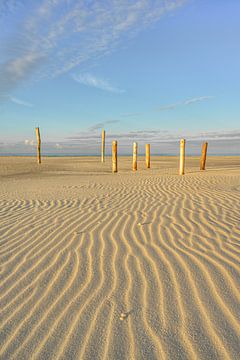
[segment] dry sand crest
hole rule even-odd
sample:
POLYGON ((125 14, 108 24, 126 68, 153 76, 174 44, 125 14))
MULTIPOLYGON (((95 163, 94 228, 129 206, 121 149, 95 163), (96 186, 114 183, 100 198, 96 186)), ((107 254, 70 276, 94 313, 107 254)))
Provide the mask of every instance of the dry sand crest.
POLYGON ((137 173, 131 173, 131 159, 119 157, 119 174, 111 174, 110 158, 103 164, 96 158, 44 158, 40 168, 33 158, 0 158, 0 277, 0 319, 0 359, 240 359, 240 268, 239 264, 240 244, 240 162, 239 157, 209 158, 207 164, 208 170, 204 173, 198 171, 199 160, 195 158, 187 159, 187 173, 183 178, 177 175, 177 158, 153 158, 151 170, 144 169, 144 159, 140 159, 137 173))

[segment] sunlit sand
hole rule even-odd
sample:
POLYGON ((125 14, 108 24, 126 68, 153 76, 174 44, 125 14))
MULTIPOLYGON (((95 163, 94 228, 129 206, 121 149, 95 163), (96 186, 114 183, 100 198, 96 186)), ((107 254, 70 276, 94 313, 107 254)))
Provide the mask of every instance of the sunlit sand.
POLYGON ((199 359, 240 359, 240 268, 239 264, 240 248, 240 157, 208 157, 206 171, 199 171, 199 157, 186 157, 185 176, 178 176, 178 157, 151 157, 151 169, 146 169, 144 158, 139 156, 138 171, 132 172, 132 157, 118 157, 118 173, 112 174, 110 157, 103 165, 98 157, 42 158, 42 164, 38 165, 35 157, 1 157, 0 162, 0 268, 1 275, 0 292, 0 359, 199 359))

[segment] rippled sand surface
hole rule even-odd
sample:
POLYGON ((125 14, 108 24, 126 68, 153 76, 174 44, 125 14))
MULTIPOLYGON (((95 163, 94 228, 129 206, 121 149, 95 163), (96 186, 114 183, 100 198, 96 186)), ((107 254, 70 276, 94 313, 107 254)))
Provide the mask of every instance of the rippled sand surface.
POLYGON ((135 174, 131 170, 131 158, 119 157, 119 173, 112 175, 110 157, 104 165, 96 158, 43 158, 43 163, 39 167, 34 158, 0 158, 0 359, 111 359, 240 359, 240 157, 208 157, 206 172, 199 172, 199 158, 187 158, 185 177, 178 176, 178 159, 174 157, 153 157, 151 170, 145 169, 144 158, 139 158, 138 170, 135 174))

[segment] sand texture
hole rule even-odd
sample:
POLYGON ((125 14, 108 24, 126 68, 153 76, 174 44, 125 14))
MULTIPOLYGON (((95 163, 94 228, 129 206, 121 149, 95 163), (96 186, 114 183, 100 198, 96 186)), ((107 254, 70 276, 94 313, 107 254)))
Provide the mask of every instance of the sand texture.
POLYGON ((112 175, 110 158, 102 165, 99 158, 43 158, 43 163, 39 166, 34 158, 21 158, 1 157, 0 165, 0 359, 77 359, 106 360, 193 359, 240 359, 240 157, 208 157, 206 172, 199 172, 199 158, 186 158, 186 175, 178 177, 178 159, 174 157, 152 158, 152 169, 145 169, 144 158, 140 159, 136 174, 131 171, 131 158, 119 158, 119 172, 112 175))

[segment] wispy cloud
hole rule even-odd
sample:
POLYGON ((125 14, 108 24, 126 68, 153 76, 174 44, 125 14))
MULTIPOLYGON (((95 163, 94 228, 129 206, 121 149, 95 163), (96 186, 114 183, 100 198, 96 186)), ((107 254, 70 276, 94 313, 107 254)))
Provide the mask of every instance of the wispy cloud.
POLYGON ((32 140, 26 139, 25 141, 24 139, 24 144, 27 146, 34 146, 35 142, 34 144, 34 140, 32 140))
MULTIPOLYGON (((0 4, 1 20, 9 23, 14 20, 15 12, 18 11, 21 22, 15 31, 6 32, 1 40, 0 50, 2 57, 0 68, 0 97, 2 98, 22 82, 33 75, 50 77, 65 73, 80 65, 92 63, 98 58, 109 54, 122 44, 126 44, 127 40, 158 20, 166 13, 171 13, 190 0, 125 0, 103 1, 94 0, 90 1, 60 0, 41 0, 29 3, 25 0, 3 0, 0 4)), ((108 91, 114 90, 109 84, 101 83, 101 87, 108 91)))
POLYGON ((157 108, 157 110, 163 111, 166 110, 170 110, 174 109, 180 105, 182 105, 182 103, 178 102, 180 103, 175 103, 162 106, 157 108))
POLYGON ((121 121, 117 120, 110 120, 103 122, 99 122, 95 124, 88 128, 88 131, 93 132, 91 131, 96 131, 105 127, 106 125, 119 123, 121 121))
POLYGON ((100 78, 88 73, 84 73, 86 74, 73 74, 72 77, 75 81, 86 86, 95 88, 103 90, 108 92, 115 93, 121 93, 125 92, 124 90, 117 88, 111 85, 107 80, 100 78))
POLYGON ((157 110, 162 111, 167 110, 171 110, 177 108, 177 107, 186 105, 187 106, 195 103, 200 102, 207 100, 213 99, 215 97, 213 96, 200 96, 202 97, 197 97, 189 99, 175 103, 166 105, 164 106, 158 107, 157 110))
POLYGON ((186 100, 183 103, 183 105, 189 105, 197 102, 201 102, 207 100, 213 99, 215 97, 213 96, 200 96, 202 97, 197 97, 186 100))
POLYGON ((0 101, 4 100, 8 97, 10 92, 13 90, 20 84, 27 79, 31 77, 31 76, 38 67, 42 65, 43 59, 43 55, 38 54, 34 51, 29 51, 26 53, 19 54, 19 56, 13 59, 11 59, 0 65, 0 101))
POLYGON ((215 96, 200 96, 202 97, 197 97, 188 99, 181 101, 175 103, 169 104, 162 106, 155 107, 151 109, 147 109, 147 110, 143 112, 133 113, 122 114, 121 117, 137 117, 148 114, 150 112, 155 111, 159 111, 172 110, 181 106, 187 106, 196 103, 208 100, 215 98, 215 96))
MULTIPOLYGON (((110 142, 115 139, 118 139, 122 144, 126 144, 132 141, 137 141, 140 143, 144 144, 145 142, 156 143, 173 141, 177 141, 181 138, 185 138, 189 141, 214 140, 235 140, 240 139, 240 129, 232 130, 220 130, 216 131, 196 132, 177 132, 165 130, 153 129, 147 129, 143 130, 140 130, 124 132, 107 132, 107 141, 110 142)), ((96 142, 96 140, 101 141, 101 137, 100 133, 92 132, 91 128, 86 131, 72 136, 67 138, 68 140, 75 141, 90 142, 88 141, 96 142)))
POLYGON ((135 112, 137 113, 127 113, 120 115, 125 118, 125 117, 128 118, 141 116, 143 113, 139 112, 135 112))
POLYGON ((12 97, 10 96, 9 98, 11 102, 12 102, 18 105, 28 107, 33 107, 33 104, 30 103, 19 99, 14 97, 12 97))
POLYGON ((0 17, 2 17, 8 15, 9 13, 13 13, 17 11, 19 8, 23 6, 24 2, 23 0, 1 0, 0 3, 0 17))
MULTIPOLYGON (((151 154, 170 154, 175 155, 179 154, 179 141, 183 136, 187 141, 186 150, 188 154, 200 155, 201 151, 201 145, 203 141, 209 141, 209 154, 240 154, 240 129, 208 131, 204 132, 178 132, 156 129, 146 129, 142 130, 125 132, 112 132, 107 131, 106 138, 106 150, 107 154, 111 154, 111 144, 112 140, 118 140, 120 154, 131 154, 133 141, 137 141, 139 145, 139 152, 144 153, 145 146, 146 142, 151 144, 151 154)), ((43 141, 42 145, 43 153, 48 154, 64 154, 93 155, 100 154, 101 140, 101 132, 94 132, 89 129, 73 135, 64 139, 60 139, 53 141, 49 140, 43 141)), ((36 142, 31 139, 27 139, 16 143, 7 141, 0 143, 0 154, 19 154, 23 153, 34 154, 36 142)))

